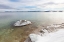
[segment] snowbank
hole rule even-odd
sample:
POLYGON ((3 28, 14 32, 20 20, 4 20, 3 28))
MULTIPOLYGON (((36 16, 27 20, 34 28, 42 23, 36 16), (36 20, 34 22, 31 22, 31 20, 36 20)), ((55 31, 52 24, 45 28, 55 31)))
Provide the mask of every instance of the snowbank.
POLYGON ((43 36, 35 34, 30 34, 29 37, 30 37, 32 42, 64 42, 64 29, 60 29, 56 32, 49 33, 43 36))

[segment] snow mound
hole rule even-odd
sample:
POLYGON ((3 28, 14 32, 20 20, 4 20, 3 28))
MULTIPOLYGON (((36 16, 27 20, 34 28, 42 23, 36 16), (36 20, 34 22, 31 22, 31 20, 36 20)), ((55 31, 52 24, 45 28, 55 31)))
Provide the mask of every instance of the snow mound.
POLYGON ((29 21, 25 20, 21 20, 17 21, 14 25, 15 26, 22 26, 30 24, 33 24, 29 21))
POLYGON ((37 41, 39 37, 42 37, 40 35, 34 34, 30 34, 29 36, 32 42, 33 42, 37 41))
POLYGON ((64 42, 64 29, 60 29, 56 32, 49 33, 43 36, 35 34, 30 34, 29 36, 32 42, 64 42))

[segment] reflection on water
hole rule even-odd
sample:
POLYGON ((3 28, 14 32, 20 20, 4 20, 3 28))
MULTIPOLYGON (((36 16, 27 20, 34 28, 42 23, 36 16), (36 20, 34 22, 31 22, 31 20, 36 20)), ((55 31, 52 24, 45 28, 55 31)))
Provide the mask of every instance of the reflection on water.
POLYGON ((18 41, 22 42, 23 42, 23 41, 27 36, 30 32, 31 31, 34 29, 36 29, 38 25, 43 25, 44 23, 44 25, 56 23, 54 24, 59 23, 60 23, 64 22, 64 13, 62 12, 46 12, 48 13, 44 12, 15 12, 17 13, 14 12, 12 13, 0 13, 0 42, 20 42, 18 41), (33 24, 32 25, 21 27, 15 27, 13 26, 14 22, 16 22, 18 20, 25 20, 23 19, 30 20, 33 24))

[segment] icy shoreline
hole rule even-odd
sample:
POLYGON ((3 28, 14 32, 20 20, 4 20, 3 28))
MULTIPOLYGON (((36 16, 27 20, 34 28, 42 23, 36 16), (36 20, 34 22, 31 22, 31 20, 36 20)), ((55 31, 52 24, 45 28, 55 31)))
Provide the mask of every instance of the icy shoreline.
POLYGON ((56 32, 50 33, 43 36, 38 35, 34 34, 32 34, 30 35, 31 39, 32 42, 64 42, 64 29, 60 29, 56 32), (31 36, 32 36, 32 37, 31 38, 31 36))
POLYGON ((63 35, 64 31, 64 23, 61 24, 55 24, 49 25, 45 27, 41 27, 40 31, 38 28, 39 31, 36 31, 36 33, 31 33, 28 38, 30 38, 25 41, 26 42, 64 42, 63 38, 64 40, 64 33, 63 35))

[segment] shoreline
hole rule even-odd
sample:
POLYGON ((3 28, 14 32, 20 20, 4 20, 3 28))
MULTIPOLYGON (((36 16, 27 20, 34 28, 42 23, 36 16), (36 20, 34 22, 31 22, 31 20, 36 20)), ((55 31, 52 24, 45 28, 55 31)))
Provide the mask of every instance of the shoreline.
MULTIPOLYGON (((64 23, 60 23, 62 24, 54 24, 46 26, 38 26, 38 28, 31 32, 33 33, 30 34, 34 34, 42 36, 46 34, 46 33, 50 34, 49 33, 57 32, 59 28, 60 29, 64 29, 64 23)), ((23 42, 32 42, 30 37, 29 37, 23 42)))

